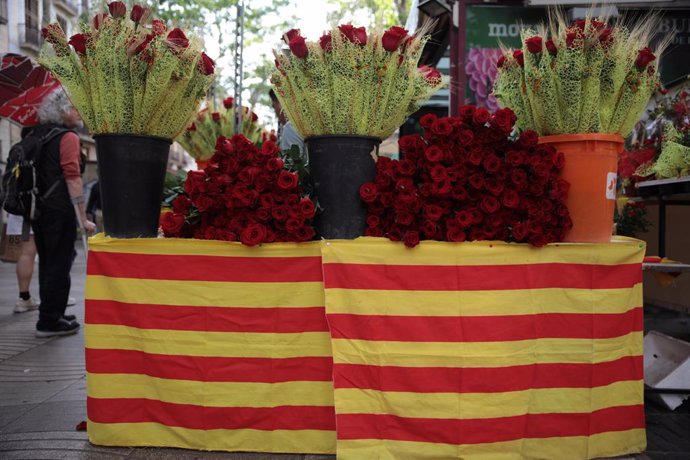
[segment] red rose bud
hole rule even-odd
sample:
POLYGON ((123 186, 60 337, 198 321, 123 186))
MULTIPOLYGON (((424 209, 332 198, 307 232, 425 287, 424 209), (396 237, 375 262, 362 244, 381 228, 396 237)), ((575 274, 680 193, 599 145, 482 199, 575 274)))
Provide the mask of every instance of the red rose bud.
POLYGON ((543 48, 542 43, 542 37, 536 36, 526 39, 525 44, 529 52, 533 54, 541 53, 543 48))
POLYGON ((496 63, 497 67, 497 68, 501 68, 504 66, 506 58, 504 57, 506 56, 500 56, 496 63))
POLYGON ((197 128, 196 127, 195 123, 192 123, 188 128, 187 130, 190 131, 196 131, 197 128))
POLYGON ((557 55, 557 48, 553 40, 554 39, 548 39, 545 43, 545 45, 548 51, 551 55, 557 55))
POLYGON ((283 35, 283 40, 284 40, 286 44, 288 44, 296 37, 297 37, 301 36, 300 31, 299 29, 291 29, 283 35))
POLYGON ((656 59, 655 55, 653 53, 649 47, 645 47, 640 50, 636 59, 635 64, 640 70, 644 69, 647 65, 656 59))
POLYGON ((429 82, 435 82, 441 79, 441 75, 439 71, 435 68, 424 65, 420 67, 419 66, 418 71, 424 75, 425 79, 429 82))
POLYGON ((319 44, 320 42, 320 47, 326 52, 330 52, 332 49, 332 37, 330 33, 326 34, 324 34, 320 39, 319 44))
POLYGON ((86 50, 87 36, 84 34, 74 34, 70 39, 68 43, 73 47, 78 54, 82 55, 86 55, 86 50))
POLYGON ((203 51, 199 60, 199 69, 204 75, 208 76, 213 74, 215 70, 215 61, 205 54, 203 51))
POLYGON ((580 31, 584 31, 586 23, 586 21, 585 19, 581 19, 576 21, 575 20, 574 26, 580 30, 580 31))
POLYGON ((252 122, 257 122, 258 120, 258 115, 256 113, 252 112, 251 114, 252 122))
POLYGON ((189 41, 184 32, 180 28, 176 28, 167 34, 167 41, 173 45, 179 48, 183 49, 189 47, 189 41))
POLYGON ((398 49, 400 45, 407 36, 408 32, 405 28, 394 26, 389 29, 385 31, 382 37, 382 42, 383 48, 387 51, 392 52, 398 49))
POLYGON ((292 39, 289 43, 289 47, 292 53, 297 57, 301 59, 306 58, 308 54, 308 49, 306 44, 305 37, 297 36, 292 39))
POLYGON ((130 19, 136 24, 144 23, 150 15, 150 10, 140 5, 133 5, 130 15, 130 19))
POLYGON ((522 50, 516 50, 513 52, 513 56, 514 58, 518 63, 521 67, 524 67, 524 56, 522 50))
POLYGON ((67 39, 61 27, 58 23, 52 23, 41 29, 42 38, 49 43, 54 44, 64 43, 67 39))
POLYGON ((350 24, 347 24, 343 25, 337 26, 343 36, 349 41, 352 42, 356 41, 355 40, 354 28, 355 27, 350 24))
POLYGON ((227 109, 229 109, 233 107, 234 103, 234 98, 232 97, 228 97, 223 100, 223 106, 227 109))
POLYGON ((221 121, 221 117, 220 113, 216 112, 213 112, 211 115, 214 122, 219 122, 221 121))
POLYGON ((101 14, 96 14, 93 19, 93 27, 95 30, 99 30, 102 25, 104 24, 108 17, 108 13, 99 13, 101 14))
POLYGON ((566 35, 566 46, 569 48, 574 48, 575 46, 574 44, 576 39, 578 39, 578 33, 576 32, 568 32, 566 35))
POLYGON ((608 48, 612 42, 613 38, 612 35, 613 29, 609 28, 605 28, 600 34, 599 37, 599 41, 604 48, 608 48))
POLYGON ((126 4, 120 1, 115 1, 108 4, 108 8, 111 15, 115 18, 120 18, 126 16, 126 4))
POLYGON ((356 42, 360 44, 361 46, 365 46, 367 42, 367 35, 365 27, 361 27, 357 28, 354 28, 354 35, 356 42))
POLYGON ((668 90, 667 89, 662 87, 662 88, 659 89, 660 94, 662 95, 666 95, 668 92, 668 90))
POLYGON ((152 30, 155 35, 162 35, 167 31, 167 27, 165 22, 159 19, 155 19, 153 20, 152 21, 152 30))

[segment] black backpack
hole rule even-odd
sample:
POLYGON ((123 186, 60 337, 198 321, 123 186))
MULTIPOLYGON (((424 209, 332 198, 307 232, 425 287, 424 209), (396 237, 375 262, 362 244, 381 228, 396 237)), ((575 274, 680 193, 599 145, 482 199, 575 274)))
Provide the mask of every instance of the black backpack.
MULTIPOLYGON (((56 137, 68 131, 67 129, 55 127, 42 136, 35 135, 33 131, 28 134, 19 142, 13 146, 9 152, 6 169, 2 176, 0 187, 0 201, 4 210, 11 214, 22 216, 24 220, 22 239, 28 240, 30 222, 36 217, 36 207, 38 195, 37 167, 44 147, 47 143, 56 137)), ((56 181, 41 198, 46 198, 59 185, 60 181, 56 181)))

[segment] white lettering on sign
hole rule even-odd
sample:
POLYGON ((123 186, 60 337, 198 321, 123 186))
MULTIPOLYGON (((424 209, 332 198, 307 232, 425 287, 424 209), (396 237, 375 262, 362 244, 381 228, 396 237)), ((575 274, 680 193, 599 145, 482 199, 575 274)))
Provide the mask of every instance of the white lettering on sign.
POLYGON ((488 26, 489 30, 488 35, 490 37, 500 38, 513 37, 519 37, 522 30, 531 27, 530 25, 513 23, 514 24, 494 23, 489 23, 488 26))

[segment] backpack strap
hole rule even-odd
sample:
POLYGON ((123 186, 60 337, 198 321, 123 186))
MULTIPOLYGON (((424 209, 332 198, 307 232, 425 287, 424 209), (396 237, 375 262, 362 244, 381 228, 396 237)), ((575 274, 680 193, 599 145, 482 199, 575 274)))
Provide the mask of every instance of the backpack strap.
MULTIPOLYGON (((54 127, 49 132, 44 135, 40 137, 41 143, 41 151, 45 145, 56 137, 60 135, 68 132, 73 131, 69 129, 54 127)), ((63 179, 59 179, 55 181, 43 195, 41 199, 46 200, 58 186, 63 179)), ((33 208, 31 214, 33 219, 34 212, 33 208)), ((36 178, 34 178, 34 184, 37 184, 36 178)), ((34 171, 35 174, 35 168, 34 171)))

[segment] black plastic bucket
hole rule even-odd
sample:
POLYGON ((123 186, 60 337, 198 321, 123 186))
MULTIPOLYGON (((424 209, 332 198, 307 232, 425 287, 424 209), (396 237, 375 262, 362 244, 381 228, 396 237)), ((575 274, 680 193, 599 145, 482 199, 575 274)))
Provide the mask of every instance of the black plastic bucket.
POLYGON ((106 236, 120 238, 157 237, 163 188, 171 140, 155 137, 121 134, 103 134, 95 136, 101 193, 101 202, 106 236))
POLYGON ((341 135, 335 136, 315 136, 305 140, 309 159, 309 168, 319 209, 315 219, 317 236, 328 239, 353 239, 363 235, 366 226, 367 210, 359 195, 361 185, 374 180, 376 173, 375 162, 371 154, 374 149, 378 150, 381 139, 372 137, 341 135))

